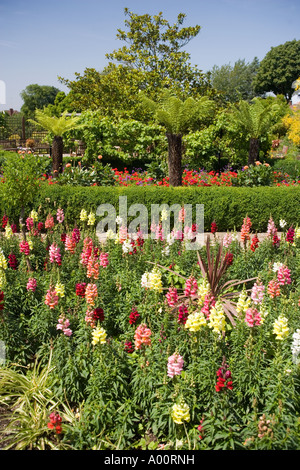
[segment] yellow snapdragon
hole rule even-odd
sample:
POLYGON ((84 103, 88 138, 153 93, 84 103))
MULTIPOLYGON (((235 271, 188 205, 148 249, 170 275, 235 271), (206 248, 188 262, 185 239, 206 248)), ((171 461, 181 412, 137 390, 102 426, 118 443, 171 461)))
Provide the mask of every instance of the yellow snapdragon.
POLYGON ((189 422, 190 420, 190 412, 189 407, 183 400, 179 403, 173 405, 171 413, 171 416, 173 420, 176 424, 181 424, 185 421, 189 422))
POLYGON ((204 314, 201 312, 194 312, 190 314, 189 314, 185 324, 185 328, 189 329, 191 331, 195 332, 200 330, 203 325, 204 327, 207 323, 204 314))
POLYGON ((61 282, 57 282, 55 286, 55 290, 58 296, 60 297, 64 297, 65 295, 65 287, 61 282))
POLYGON ((88 219, 87 224, 91 226, 95 224, 95 214, 92 212, 90 212, 88 216, 88 219))
POLYGON ((96 327, 92 332, 92 344, 95 345, 99 343, 101 344, 105 344, 107 334, 103 327, 96 327))
POLYGON ((85 209, 82 209, 80 213, 80 221, 82 221, 82 222, 86 221, 88 217, 87 212, 85 209))
POLYGON ((8 269, 7 268, 7 261, 2 250, 0 248, 0 268, 4 270, 8 269))
POLYGON ((276 319, 273 325, 273 332, 276 336, 275 339, 278 340, 282 341, 287 338, 287 337, 289 333, 288 322, 287 318, 282 315, 280 315, 277 320, 276 319))
POLYGON ((198 301, 200 306, 202 306, 204 302, 206 294, 208 294, 210 290, 210 287, 209 282, 208 282, 206 277, 205 276, 199 284, 198 289, 198 296, 199 300, 198 301))
POLYGON ((250 307, 251 303, 251 299, 247 294, 245 290, 246 289, 243 289, 239 296, 236 308, 237 313, 241 314, 245 313, 248 308, 250 307))
POLYGON ((218 333, 225 332, 226 326, 226 320, 223 308, 221 303, 217 301, 215 305, 215 306, 212 307, 210 311, 208 325, 214 332, 218 333))

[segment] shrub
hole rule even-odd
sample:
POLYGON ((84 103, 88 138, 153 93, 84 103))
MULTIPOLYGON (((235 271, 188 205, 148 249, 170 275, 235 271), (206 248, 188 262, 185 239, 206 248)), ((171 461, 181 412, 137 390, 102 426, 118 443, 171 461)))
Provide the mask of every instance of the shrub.
POLYGON ((74 220, 78 220, 81 209, 91 210, 95 211, 100 204, 109 203, 113 205, 118 213, 119 201, 119 196, 127 196, 127 206, 137 203, 143 204, 148 208, 149 219, 151 212, 151 204, 179 204, 192 204, 193 208, 198 204, 204 204, 204 223, 205 231, 210 231, 210 226, 213 220, 216 220, 220 232, 240 228, 246 213, 251 219, 254 227, 259 233, 267 230, 267 222, 271 214, 277 224, 282 217, 289 224, 300 222, 300 214, 295 212, 295 207, 299 207, 300 199, 300 188, 296 186, 292 187, 259 187, 255 188, 239 187, 182 187, 178 188, 149 186, 145 187, 76 187, 52 185, 46 183, 41 185, 40 191, 34 203, 35 207, 39 207, 46 213, 51 207, 53 211, 59 206, 64 208, 67 224, 73 224, 74 220))

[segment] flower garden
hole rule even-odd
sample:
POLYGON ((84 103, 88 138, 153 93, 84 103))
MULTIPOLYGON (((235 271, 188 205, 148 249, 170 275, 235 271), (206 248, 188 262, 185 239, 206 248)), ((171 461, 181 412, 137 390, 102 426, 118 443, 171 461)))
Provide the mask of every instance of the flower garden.
POLYGON ((26 237, 22 238, 7 215, 3 217, 0 244, 0 337, 5 359, 0 368, 1 415, 7 424, 2 429, 1 448, 13 449, 108 450, 299 450, 300 276, 300 226, 269 217, 266 237, 260 240, 250 217, 246 214, 239 230, 221 234, 213 220, 205 243, 198 251, 187 248, 195 227, 188 232, 164 234, 161 226, 151 227, 156 236, 148 239, 141 232, 132 238, 119 215, 116 220, 118 231, 103 242, 96 235, 96 213, 81 207, 78 219, 69 224, 61 207, 49 211, 37 207, 25 215, 26 237))

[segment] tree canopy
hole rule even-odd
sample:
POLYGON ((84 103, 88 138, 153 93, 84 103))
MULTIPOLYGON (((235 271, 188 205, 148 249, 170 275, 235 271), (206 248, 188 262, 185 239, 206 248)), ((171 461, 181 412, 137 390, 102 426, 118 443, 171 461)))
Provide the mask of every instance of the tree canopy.
POLYGON ((300 40, 294 39, 276 47, 272 47, 261 62, 253 82, 254 90, 258 93, 272 92, 276 95, 281 94, 285 96, 287 100, 290 100, 293 92, 292 87, 292 83, 300 76, 300 40))
POLYGON ((152 16, 148 14, 138 15, 131 12, 126 8, 125 13, 126 18, 125 23, 126 31, 118 29, 117 38, 127 44, 105 55, 109 60, 108 64, 101 72, 91 68, 87 68, 82 75, 77 72, 75 80, 69 80, 59 77, 60 81, 69 87, 73 100, 73 105, 83 111, 89 109, 93 110, 100 109, 104 115, 139 118, 142 112, 137 103, 137 96, 141 91, 146 93, 152 99, 156 100, 164 89, 169 89, 180 98, 185 99, 189 96, 195 97, 212 91, 208 78, 197 66, 192 66, 190 62, 190 55, 182 49, 200 32, 200 26, 182 27, 186 14, 180 13, 177 17, 177 21, 171 25, 163 16, 161 12, 157 15, 152 16))
POLYGON ((59 89, 53 86, 43 86, 36 84, 30 84, 20 94, 22 98, 24 103, 21 108, 21 112, 27 117, 33 117, 36 109, 42 109, 50 104, 54 104, 56 96, 60 91, 59 89))
POLYGON ((255 96, 255 92, 253 86, 253 80, 260 64, 256 56, 251 63, 246 63, 245 59, 240 59, 232 65, 230 63, 219 66, 215 65, 210 72, 210 77, 213 88, 220 92, 225 103, 230 102, 236 102, 243 100, 251 101, 255 96))

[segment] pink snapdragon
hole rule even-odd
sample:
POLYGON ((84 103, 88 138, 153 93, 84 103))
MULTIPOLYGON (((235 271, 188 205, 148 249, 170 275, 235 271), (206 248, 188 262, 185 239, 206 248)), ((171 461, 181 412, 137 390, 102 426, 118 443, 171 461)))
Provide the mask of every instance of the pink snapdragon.
POLYGON ((19 245, 20 252, 25 254, 27 257, 30 253, 30 249, 29 245, 27 241, 21 241, 19 245))
POLYGON ((291 276, 290 278, 291 271, 289 270, 287 266, 283 265, 279 267, 277 274, 277 280, 279 284, 280 285, 291 284, 291 276))
POLYGON ((264 296, 265 286, 260 282, 256 283, 255 283, 251 291, 251 298, 254 304, 261 304, 261 303, 263 300, 264 296))
POLYGON ((261 316, 257 309, 255 308, 250 308, 246 310, 245 319, 245 321, 249 327, 257 326, 261 324, 261 316))
POLYGON ((176 288, 174 287, 170 287, 167 292, 166 297, 167 302, 170 307, 174 307, 178 300, 178 293, 176 288))
POLYGON ((109 264, 108 255, 109 254, 105 252, 101 252, 100 255, 100 265, 104 268, 106 268, 109 264))
POLYGON ((70 325, 70 321, 62 315, 61 315, 58 320, 58 323, 56 327, 57 330, 61 330, 66 336, 70 336, 72 335, 72 331, 69 327, 70 325))
POLYGON ((63 209, 59 208, 57 211, 56 217, 58 222, 61 223, 64 221, 64 213, 63 209))
POLYGON ((267 234, 269 238, 273 239, 274 236, 277 236, 277 229, 274 222, 272 218, 270 218, 268 222, 267 233, 267 234))
POLYGON ((54 288, 50 287, 48 291, 47 292, 45 299, 45 304, 49 306, 51 308, 49 309, 54 309, 56 305, 57 306, 59 298, 54 288))
POLYGON ((48 215, 45 222, 45 228, 48 229, 52 229, 54 226, 54 220, 52 215, 50 214, 48 214, 48 215))
POLYGON ((76 247, 76 243, 70 235, 66 235, 65 242, 65 247, 66 251, 68 251, 72 254, 76 253, 75 252, 76 247))
POLYGON ((27 287, 27 291, 30 291, 35 292, 37 286, 37 282, 35 278, 29 278, 27 284, 26 289, 27 287))
POLYGON ((194 277, 190 277, 190 278, 186 280, 184 295, 187 297, 191 297, 197 294, 198 289, 198 285, 196 280, 194 277))
POLYGON ((176 375, 180 375, 183 369, 184 361, 182 356, 176 353, 175 353, 169 357, 168 360, 167 371, 168 369, 167 375, 172 378, 176 375))
POLYGON ((204 304, 202 308, 201 307, 201 312, 204 314, 207 319, 209 319, 210 309, 215 306, 216 301, 214 296, 209 293, 206 293, 205 296, 204 300, 204 304))
POLYGON ((87 277, 90 278, 95 279, 95 280, 99 278, 99 263, 98 259, 94 256, 91 256, 88 261, 87 268, 87 277))
POLYGON ((61 265, 61 256, 60 249, 55 242, 50 246, 49 251, 49 258, 51 263, 56 263, 59 265, 61 265))
POLYGON ((85 298, 88 304, 94 306, 95 304, 95 300, 98 296, 97 286, 98 285, 89 283, 88 285, 87 283, 85 294, 85 298))
POLYGON ((231 233, 227 232, 224 236, 223 241, 223 246, 227 248, 229 248, 233 240, 232 237, 231 233))
POLYGON ((151 344, 151 339, 150 337, 152 333, 150 329, 144 324, 140 324, 137 328, 134 335, 135 345, 135 350, 141 349, 143 345, 147 345, 150 346, 151 344))
POLYGON ((81 258, 80 262, 87 267, 89 259, 92 254, 93 248, 93 241, 91 238, 87 237, 84 239, 82 252, 81 254, 81 258))
POLYGON ((32 230, 34 226, 34 221, 32 217, 28 217, 26 220, 26 226, 28 231, 32 231, 32 230))

